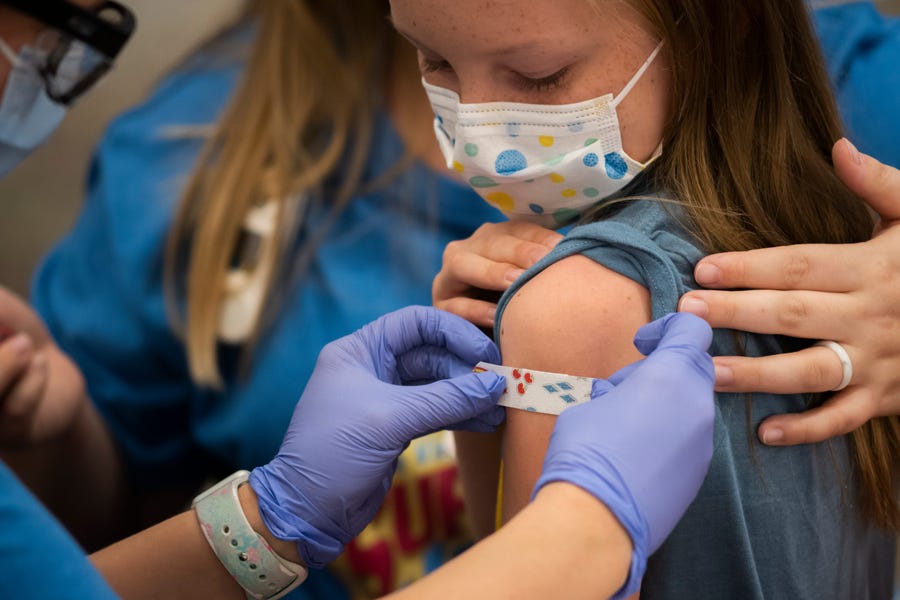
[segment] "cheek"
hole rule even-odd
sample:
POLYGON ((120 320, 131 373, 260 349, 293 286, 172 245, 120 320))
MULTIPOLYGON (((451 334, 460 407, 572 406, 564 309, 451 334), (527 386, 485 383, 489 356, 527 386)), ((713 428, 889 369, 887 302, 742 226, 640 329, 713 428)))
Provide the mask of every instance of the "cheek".
POLYGON ((661 141, 666 123, 669 117, 671 83, 668 70, 662 68, 656 69, 651 68, 618 107, 617 111, 622 132, 623 149, 633 159, 640 162, 645 162, 651 157, 661 141))

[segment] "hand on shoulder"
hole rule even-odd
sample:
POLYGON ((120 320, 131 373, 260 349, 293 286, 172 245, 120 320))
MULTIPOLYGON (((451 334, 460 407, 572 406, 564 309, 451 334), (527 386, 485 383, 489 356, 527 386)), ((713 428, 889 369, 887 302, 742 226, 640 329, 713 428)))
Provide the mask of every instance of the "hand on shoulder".
MULTIPOLYGON (((900 171, 858 151, 848 140, 838 140, 833 149, 834 168, 844 183, 879 215, 870 242, 839 245, 800 245, 708 256, 696 266, 696 281, 715 290, 693 291, 682 298, 679 309, 705 318, 713 326, 839 342, 853 363, 850 385, 833 396, 822 406, 802 414, 773 416, 761 425, 758 436, 766 443, 782 445, 816 442, 852 431, 874 417, 900 414, 900 322, 900 192, 900 171), (736 288, 751 288, 743 291, 722 291, 736 288)), ((778 393, 826 392, 840 385, 844 371, 836 353, 825 347, 814 346, 795 353, 760 358, 720 357, 716 359, 717 389, 724 391, 764 391, 778 393)))

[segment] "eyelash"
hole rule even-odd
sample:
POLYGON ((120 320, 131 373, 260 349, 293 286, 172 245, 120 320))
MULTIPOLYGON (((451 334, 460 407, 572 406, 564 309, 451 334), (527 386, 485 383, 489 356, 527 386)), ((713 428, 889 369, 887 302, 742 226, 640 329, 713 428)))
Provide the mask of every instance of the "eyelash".
POLYGON ((449 62, 445 60, 434 60, 426 58, 422 58, 422 70, 423 74, 431 73, 451 69, 449 62))
MULTIPOLYGON (((535 79, 517 75, 518 85, 527 90, 534 91, 547 91, 559 87, 570 71, 569 67, 565 67, 546 77, 535 79)), ((422 70, 423 74, 431 73, 439 71, 453 70, 448 61, 422 58, 422 70)))
POLYGON ((517 77, 520 86, 527 90, 538 91, 543 92, 560 87, 560 86, 570 71, 569 67, 565 67, 548 76, 542 78, 536 79, 529 78, 519 75, 517 77))

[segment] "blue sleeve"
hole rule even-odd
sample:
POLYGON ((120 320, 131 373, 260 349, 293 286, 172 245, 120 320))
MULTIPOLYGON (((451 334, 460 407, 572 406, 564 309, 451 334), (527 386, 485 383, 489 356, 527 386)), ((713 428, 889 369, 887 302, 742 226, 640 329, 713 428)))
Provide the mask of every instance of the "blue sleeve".
POLYGON ((691 237, 677 225, 677 220, 659 202, 639 200, 629 202, 611 218, 574 227, 566 236, 547 256, 527 270, 500 298, 495 323, 495 340, 499 340, 499 332, 503 312, 510 299, 532 278, 552 264, 570 256, 581 254, 647 288, 650 292, 652 319, 656 319, 676 310, 679 296, 698 286, 692 276, 693 266, 704 254, 689 241, 691 237))
POLYGON ((830 77, 849 138, 863 151, 894 167, 900 168, 900 70, 900 18, 883 16, 871 2, 855 2, 814 11, 815 23, 823 49, 830 77))
POLYGON ((0 562, 3 574, 0 578, 0 598, 27 598, 37 600, 111 600, 117 597, 88 560, 84 552, 64 529, 24 487, 4 464, 0 462, 0 562))
POLYGON ((98 149, 91 168, 86 203, 74 228, 47 256, 33 281, 32 300, 61 348, 71 356, 85 375, 90 395, 111 430, 125 458, 131 482, 140 488, 191 483, 202 459, 191 434, 191 400, 198 394, 188 374, 183 347, 170 325, 163 295, 163 253, 165 241, 182 186, 203 142, 199 138, 174 135, 171 127, 208 124, 229 94, 238 70, 216 68, 178 73, 166 80, 149 102, 114 122, 98 149))

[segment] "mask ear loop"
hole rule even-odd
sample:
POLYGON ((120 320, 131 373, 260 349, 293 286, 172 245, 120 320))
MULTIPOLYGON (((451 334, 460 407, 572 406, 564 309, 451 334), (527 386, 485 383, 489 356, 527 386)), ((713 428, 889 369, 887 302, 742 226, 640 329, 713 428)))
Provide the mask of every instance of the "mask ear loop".
POLYGON ((630 92, 638 82, 660 52, 665 43, 665 39, 660 42, 631 79, 614 99, 609 103, 611 107, 616 107, 630 92))
POLYGON ((10 63, 15 68, 21 68, 24 62, 2 37, 0 37, 0 52, 10 63))

